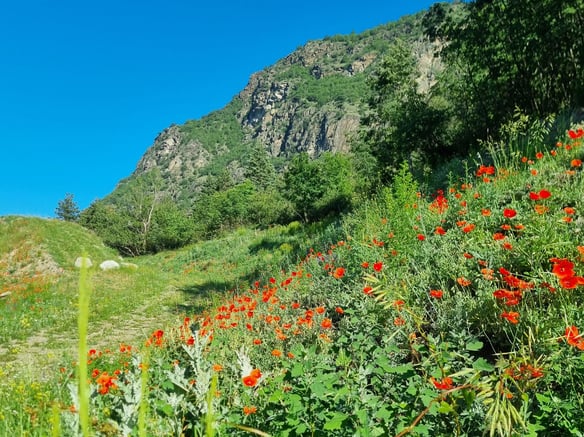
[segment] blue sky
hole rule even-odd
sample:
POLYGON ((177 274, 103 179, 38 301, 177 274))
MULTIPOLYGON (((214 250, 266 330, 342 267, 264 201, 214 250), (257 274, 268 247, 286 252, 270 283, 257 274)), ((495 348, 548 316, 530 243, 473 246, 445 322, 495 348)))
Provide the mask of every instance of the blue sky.
POLYGON ((435 1, 418 0, 398 1, 341 0, 280 2, 266 1, 131 0, 102 0, 94 2, 74 0, 17 0, 3 3, 0 9, 0 183, 0 216, 13 214, 52 217, 58 201, 71 192, 81 209, 111 192, 119 180, 129 176, 158 133, 171 124, 199 118, 226 105, 247 83, 251 74, 271 65, 308 41, 333 35, 360 32, 427 8, 435 1))

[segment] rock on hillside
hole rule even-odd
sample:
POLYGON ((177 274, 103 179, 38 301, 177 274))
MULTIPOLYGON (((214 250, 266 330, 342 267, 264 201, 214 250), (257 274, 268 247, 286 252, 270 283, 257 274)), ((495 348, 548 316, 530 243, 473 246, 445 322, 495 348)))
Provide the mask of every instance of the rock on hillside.
POLYGON ((274 158, 284 163, 295 153, 306 152, 313 158, 326 151, 345 152, 350 150, 351 136, 358 130, 368 92, 367 79, 392 42, 397 38, 407 40, 419 61, 420 71, 420 89, 427 89, 439 67, 439 62, 434 56, 435 46, 422 37, 421 19, 424 13, 419 13, 359 34, 329 37, 322 40, 310 41, 273 65, 252 75, 246 87, 224 108, 197 120, 189 121, 183 125, 173 125, 163 130, 138 163, 135 172, 118 186, 111 196, 115 201, 116 191, 124 191, 124 185, 138 176, 155 168, 159 169, 165 184, 162 190, 180 200, 190 201, 195 197, 208 177, 227 169, 236 181, 242 178, 245 158, 251 147, 258 144, 274 158))

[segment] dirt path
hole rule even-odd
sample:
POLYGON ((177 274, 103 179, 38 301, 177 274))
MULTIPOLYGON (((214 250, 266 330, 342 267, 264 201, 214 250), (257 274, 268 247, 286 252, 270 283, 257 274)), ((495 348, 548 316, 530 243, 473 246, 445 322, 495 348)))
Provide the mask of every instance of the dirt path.
MULTIPOLYGON (((123 318, 119 317, 112 318, 104 321, 90 322, 88 329, 87 348, 102 351, 108 350, 117 351, 121 343, 139 346, 157 329, 166 329, 179 326, 183 318, 178 311, 165 303, 178 301, 183 297, 180 291, 170 286, 154 299, 126 313, 123 318), (155 316, 145 316, 145 314, 155 314, 155 316)), ((62 366, 77 360, 77 352, 78 340, 77 331, 53 333, 46 329, 40 331, 24 340, 11 340, 8 345, 0 346, 0 357, 6 357, 6 361, 0 363, 0 373, 9 373, 13 376, 21 376, 35 380, 40 381, 49 379, 62 366)))

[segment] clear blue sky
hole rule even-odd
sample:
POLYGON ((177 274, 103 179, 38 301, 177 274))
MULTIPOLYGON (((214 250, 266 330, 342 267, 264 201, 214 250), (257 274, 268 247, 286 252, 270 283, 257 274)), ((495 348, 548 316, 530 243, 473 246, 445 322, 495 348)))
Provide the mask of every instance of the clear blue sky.
POLYGON ((251 74, 271 65, 308 41, 333 35, 360 32, 427 8, 435 2, 428 0, 387 1, 355 0, 298 1, 282 3, 274 1, 122 0, 17 0, 4 2, 0 11, 0 174, 0 215, 18 214, 52 217, 58 201, 71 192, 81 209, 85 208, 94 200, 110 193, 120 179, 129 176, 158 133, 171 124, 199 118, 226 105, 247 83, 251 74))

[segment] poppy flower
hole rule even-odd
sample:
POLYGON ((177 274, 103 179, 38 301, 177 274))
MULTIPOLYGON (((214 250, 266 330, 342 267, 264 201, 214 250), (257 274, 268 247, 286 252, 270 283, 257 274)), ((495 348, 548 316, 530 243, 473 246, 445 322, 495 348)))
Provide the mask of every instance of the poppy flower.
POLYGON ((582 160, 578 159, 572 159, 571 162, 571 167, 581 167, 582 165, 582 160))
POLYGON ((505 208, 503 212, 504 217, 509 218, 514 218, 517 214, 517 212, 513 209, 509 208, 505 208))
POLYGON ((418 233, 417 238, 419 241, 423 241, 425 240, 425 236, 423 234, 419 234, 418 233))
POLYGON ((503 312, 501 315, 501 317, 507 319, 510 323, 515 324, 516 324, 520 321, 518 319, 520 315, 518 312, 514 312, 510 311, 512 312, 503 312))
POLYGON ((433 298, 439 299, 443 297, 443 291, 441 290, 430 290, 430 296, 435 297, 433 298))
POLYGON ((383 263, 381 262, 377 262, 373 264, 373 269, 378 272, 380 272, 381 271, 383 267, 383 263))
POLYGON ((243 408, 243 412, 246 416, 252 414, 256 413, 257 411, 257 407, 253 406, 244 406, 243 408))
POLYGON ((439 226, 437 228, 436 226, 435 234, 440 235, 444 235, 446 234, 446 230, 443 227, 439 226))
POLYGON ((471 283, 471 281, 463 277, 460 277, 456 280, 458 284, 464 287, 469 286, 471 283))
POLYGON ((452 378, 448 377, 443 378, 441 381, 439 381, 432 377, 431 381, 436 388, 440 390, 449 390, 453 388, 453 382, 452 378))
POLYGON ((546 199, 550 197, 551 197, 551 192, 545 189, 541 189, 539 193, 539 197, 542 199, 546 199))
POLYGON ((331 319, 327 318, 324 318, 321 323, 321 327, 324 329, 328 329, 332 327, 332 323, 331 319))
POLYGON ((476 226, 473 224, 469 224, 461 228, 461 230, 465 233, 468 233, 475 229, 476 226))
POLYGON ((574 276, 574 264, 566 258, 560 259, 556 258, 552 258, 551 260, 553 264, 552 271, 553 274, 560 279, 574 276))
POLYGON ((530 192, 529 195, 530 200, 536 201, 540 199, 540 195, 539 194, 534 192, 530 192))

